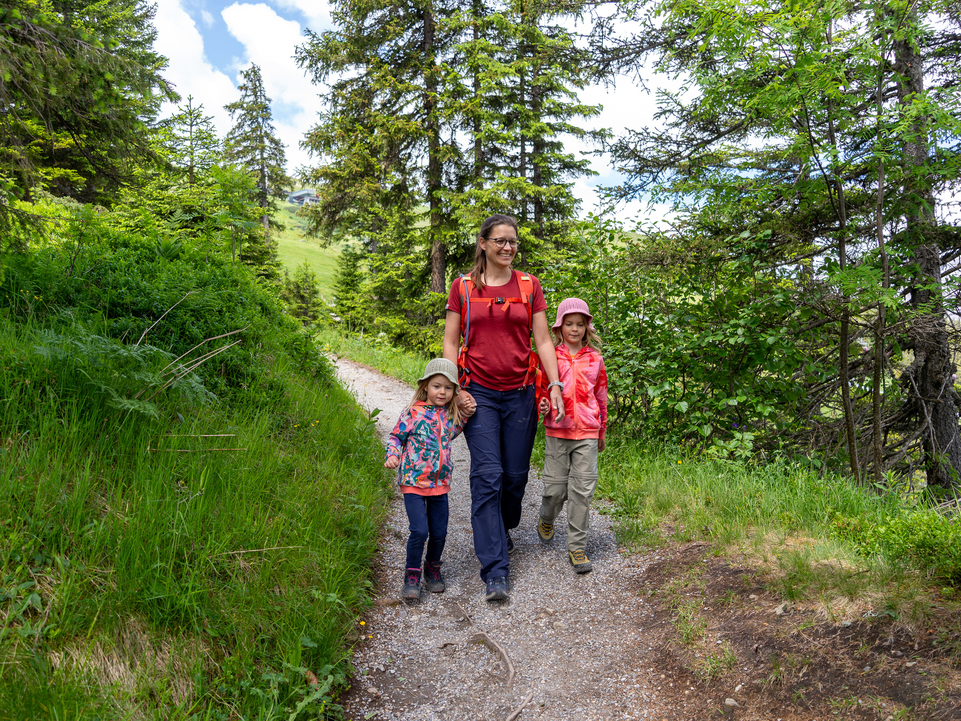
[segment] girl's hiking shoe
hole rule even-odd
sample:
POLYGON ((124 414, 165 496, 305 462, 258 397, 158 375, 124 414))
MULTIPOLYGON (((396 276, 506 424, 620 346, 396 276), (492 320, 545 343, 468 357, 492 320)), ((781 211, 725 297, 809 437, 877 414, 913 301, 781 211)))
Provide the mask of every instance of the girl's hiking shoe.
POLYGON ((586 555, 583 550, 577 550, 573 551, 569 551, 569 559, 576 573, 582 574, 592 571, 592 565, 589 559, 586 555))
POLYGON ((404 581, 401 596, 403 599, 414 600, 419 599, 421 594, 420 587, 421 569, 406 569, 404 573, 404 581))
POLYGON ((548 522, 540 518, 537 527, 537 531, 541 541, 548 544, 554 538, 554 526, 553 522, 548 522))
POLYGON ((505 576, 489 578, 486 585, 486 592, 485 599, 488 601, 498 601, 508 599, 508 592, 507 579, 505 576))
POLYGON ((440 593, 445 591, 446 585, 440 570, 442 562, 435 563, 425 563, 424 570, 424 574, 425 586, 427 590, 433 593, 440 593))
POLYGON ((515 544, 508 531, 506 534, 506 539, 507 551, 510 556, 515 550, 515 544))

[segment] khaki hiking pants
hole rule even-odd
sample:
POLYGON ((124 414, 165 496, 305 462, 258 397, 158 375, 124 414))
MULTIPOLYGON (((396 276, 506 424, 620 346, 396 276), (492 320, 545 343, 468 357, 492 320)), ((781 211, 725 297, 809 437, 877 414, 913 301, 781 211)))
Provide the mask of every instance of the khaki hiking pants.
POLYGON ((546 436, 545 465, 543 477, 544 488, 540 516, 544 521, 553 523, 567 500, 568 530, 567 551, 585 550, 589 521, 590 504, 595 491, 598 478, 598 439, 575 440, 546 436))

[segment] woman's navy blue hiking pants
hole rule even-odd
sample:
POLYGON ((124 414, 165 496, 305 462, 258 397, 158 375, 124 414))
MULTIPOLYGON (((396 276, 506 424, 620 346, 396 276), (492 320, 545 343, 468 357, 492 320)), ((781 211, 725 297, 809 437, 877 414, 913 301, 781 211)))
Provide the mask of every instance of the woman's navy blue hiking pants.
POLYGON ((518 527, 521 515, 521 505, 528 480, 530 461, 538 420, 534 403, 534 385, 511 391, 495 391, 474 382, 467 389, 476 401, 476 411, 466 424, 464 433, 470 452, 471 519, 475 552, 481 565, 480 576, 486 582, 489 578, 509 575, 506 531, 518 527))

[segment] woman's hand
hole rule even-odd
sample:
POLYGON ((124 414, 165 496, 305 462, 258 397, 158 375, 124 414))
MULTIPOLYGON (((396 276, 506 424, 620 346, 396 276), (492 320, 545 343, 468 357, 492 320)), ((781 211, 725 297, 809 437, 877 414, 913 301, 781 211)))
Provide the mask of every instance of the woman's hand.
POLYGON ((470 393, 463 389, 458 392, 457 403, 458 409, 461 415, 465 420, 470 418, 476 411, 476 401, 470 393))
POLYGON ((560 387, 555 385, 551 387, 550 392, 551 403, 552 407, 556 409, 556 415, 554 421, 559 422, 565 417, 566 413, 563 397, 563 393, 560 387))
POLYGON ((384 466, 389 469, 395 469, 399 467, 400 463, 400 456, 389 456, 385 462, 384 466))

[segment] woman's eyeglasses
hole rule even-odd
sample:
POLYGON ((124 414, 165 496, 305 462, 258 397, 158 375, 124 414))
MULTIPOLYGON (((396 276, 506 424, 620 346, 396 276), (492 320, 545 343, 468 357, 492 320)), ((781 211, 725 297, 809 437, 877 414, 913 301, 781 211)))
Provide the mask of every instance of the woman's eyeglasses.
POLYGON ((517 248, 519 245, 519 241, 515 238, 487 238, 487 240, 493 243, 497 248, 502 249, 509 245, 512 248, 517 248))

